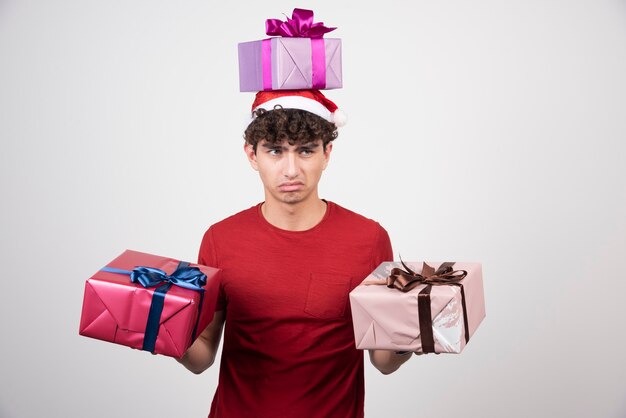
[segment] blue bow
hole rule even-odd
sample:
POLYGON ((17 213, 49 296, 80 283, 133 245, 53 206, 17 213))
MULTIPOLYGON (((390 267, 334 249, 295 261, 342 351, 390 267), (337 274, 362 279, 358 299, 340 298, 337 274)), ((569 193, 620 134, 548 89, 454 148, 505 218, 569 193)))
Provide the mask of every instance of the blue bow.
POLYGON ((203 292, 207 281, 207 276, 196 267, 179 267, 169 276, 162 270, 150 267, 140 266, 133 269, 130 275, 131 282, 140 284, 144 287, 154 287, 168 281, 173 285, 189 289, 203 292))

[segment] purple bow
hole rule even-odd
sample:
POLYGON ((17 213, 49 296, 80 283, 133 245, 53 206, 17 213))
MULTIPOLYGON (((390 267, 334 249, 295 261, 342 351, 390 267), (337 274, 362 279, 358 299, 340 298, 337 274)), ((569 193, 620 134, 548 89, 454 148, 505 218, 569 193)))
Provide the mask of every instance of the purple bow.
POLYGON ((287 17, 286 23, 278 19, 266 19, 266 34, 270 36, 296 37, 309 38, 322 38, 325 33, 335 30, 336 28, 329 28, 324 26, 322 22, 313 23, 313 10, 295 8, 292 14, 292 18, 287 17))

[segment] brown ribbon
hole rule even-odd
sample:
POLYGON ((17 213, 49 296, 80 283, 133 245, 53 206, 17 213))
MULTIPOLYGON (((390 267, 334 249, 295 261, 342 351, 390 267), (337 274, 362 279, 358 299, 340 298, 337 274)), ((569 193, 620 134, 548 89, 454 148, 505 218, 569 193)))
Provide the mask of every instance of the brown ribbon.
POLYGON ((444 262, 436 270, 425 262, 423 264, 422 273, 417 273, 412 270, 401 260, 401 263, 405 270, 398 268, 393 268, 387 280, 387 287, 394 288, 406 293, 422 283, 428 285, 418 293, 418 310, 420 331, 423 353, 435 353, 435 348, 434 337, 432 327, 432 318, 430 306, 431 302, 430 297, 431 290, 433 285, 450 285, 459 286, 461 291, 462 305, 464 319, 465 335, 466 344, 469 340, 469 331, 465 295, 463 285, 459 282, 467 276, 467 271, 463 270, 453 270, 452 266, 456 263, 454 262, 444 262))

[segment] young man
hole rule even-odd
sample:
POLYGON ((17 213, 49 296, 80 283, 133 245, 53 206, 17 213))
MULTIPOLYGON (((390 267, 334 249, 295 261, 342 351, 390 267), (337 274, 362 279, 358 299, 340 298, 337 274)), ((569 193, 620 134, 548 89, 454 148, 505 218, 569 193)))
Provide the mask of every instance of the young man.
MULTIPOLYGON (((362 352, 355 348, 348 295, 380 262, 393 259, 388 234, 379 224, 318 196, 318 183, 329 160, 337 133, 333 112, 337 107, 317 91, 258 92, 253 108, 255 118, 246 130, 244 150, 253 169, 258 171, 264 187, 265 201, 211 226, 204 235, 199 254, 199 263, 223 269, 223 280, 216 314, 212 322, 179 361, 193 373, 200 373, 213 364, 224 324, 224 340, 218 385, 209 417, 299 418, 320 417, 356 418, 364 415, 364 369, 362 352)), ((371 363, 385 375, 394 371, 411 355, 377 350, 369 353, 371 363)))

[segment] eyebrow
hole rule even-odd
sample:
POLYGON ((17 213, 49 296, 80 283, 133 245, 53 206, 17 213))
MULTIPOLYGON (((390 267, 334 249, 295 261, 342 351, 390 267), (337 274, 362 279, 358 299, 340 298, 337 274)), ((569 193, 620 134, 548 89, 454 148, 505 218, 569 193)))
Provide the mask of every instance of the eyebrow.
POLYGON ((320 142, 319 141, 315 141, 315 142, 312 141, 310 142, 305 143, 301 145, 300 144, 298 148, 316 148, 320 146, 320 142))
POLYGON ((274 148, 279 147, 279 145, 271 143, 265 142, 261 144, 262 147, 267 148, 274 148))

